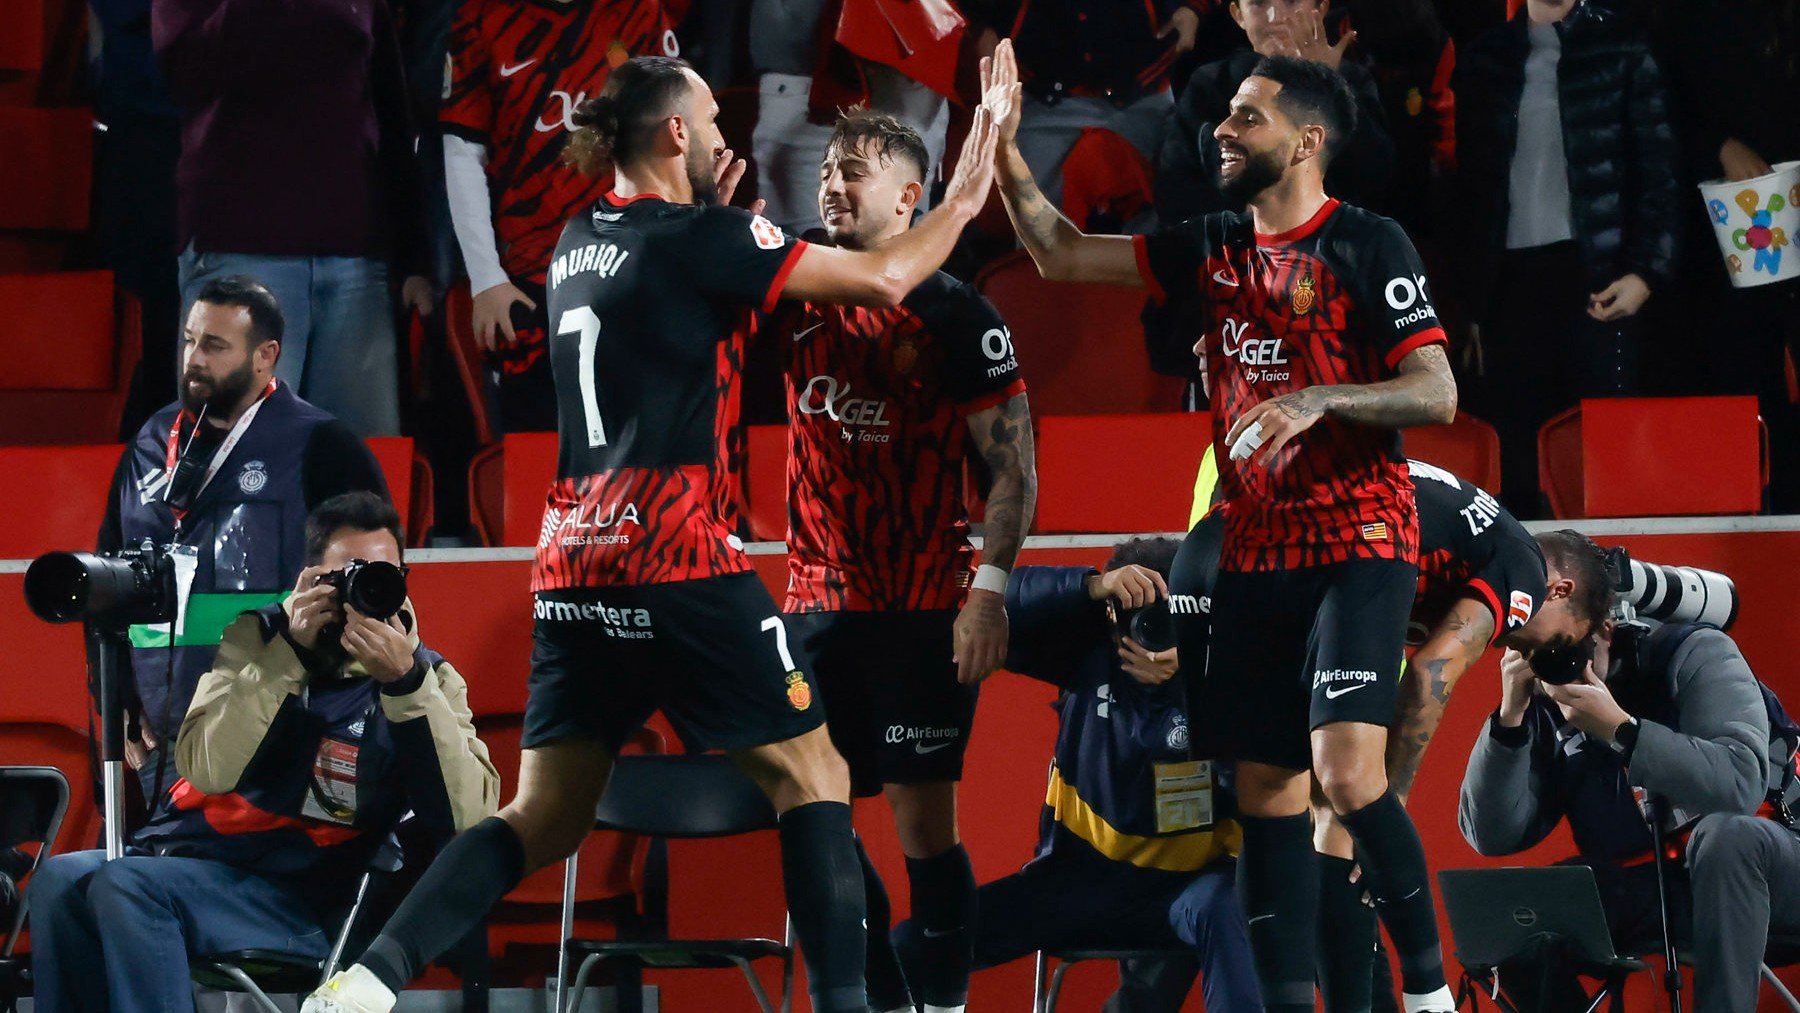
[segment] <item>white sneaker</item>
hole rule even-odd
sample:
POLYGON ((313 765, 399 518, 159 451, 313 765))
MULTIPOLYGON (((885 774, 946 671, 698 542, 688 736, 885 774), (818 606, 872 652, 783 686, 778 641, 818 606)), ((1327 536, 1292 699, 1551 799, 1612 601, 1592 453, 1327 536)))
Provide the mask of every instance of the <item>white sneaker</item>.
POLYGON ((1406 1013, 1456 1013, 1455 998, 1447 985, 1429 994, 1403 993, 1403 1006, 1406 1013))
POLYGON ((390 1013, 398 998, 370 971, 359 963, 335 974, 306 999, 301 1008, 301 1013, 390 1013))

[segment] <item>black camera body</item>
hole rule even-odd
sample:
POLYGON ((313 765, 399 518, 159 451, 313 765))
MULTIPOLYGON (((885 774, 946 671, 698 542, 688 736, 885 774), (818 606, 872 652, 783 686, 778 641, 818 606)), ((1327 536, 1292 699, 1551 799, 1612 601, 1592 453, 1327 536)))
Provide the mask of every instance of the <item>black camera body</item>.
POLYGON ((160 546, 147 539, 135 547, 102 554, 63 551, 47 553, 34 560, 27 571, 23 587, 28 605, 39 618, 49 623, 68 623, 89 619, 120 628, 130 625, 173 622, 179 605, 171 546, 160 546))
POLYGON ((320 575, 316 582, 337 588, 342 603, 373 619, 386 621, 398 613, 407 599, 406 571, 402 568, 388 562, 354 559, 343 568, 320 575))
POLYGON ((1128 610, 1114 603, 1114 619, 1117 631, 1121 638, 1128 638, 1149 652, 1155 653, 1173 649, 1177 642, 1175 625, 1166 597, 1135 609, 1128 610))

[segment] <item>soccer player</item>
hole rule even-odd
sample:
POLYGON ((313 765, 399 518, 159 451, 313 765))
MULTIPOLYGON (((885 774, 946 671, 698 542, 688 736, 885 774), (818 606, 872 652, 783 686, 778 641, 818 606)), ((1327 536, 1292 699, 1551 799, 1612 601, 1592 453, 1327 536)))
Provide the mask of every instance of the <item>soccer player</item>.
POLYGON ((618 748, 655 709, 663 710, 691 750, 724 749, 765 789, 777 810, 789 909, 808 965, 813 1008, 821 1013, 866 1013, 862 884, 851 824, 847 768, 829 741, 804 656, 737 539, 730 456, 743 448, 737 424, 742 348, 756 309, 772 310, 780 297, 892 307, 935 272, 983 200, 992 177, 993 121, 979 109, 943 205, 919 227, 868 252, 808 246, 746 211, 720 205, 745 165, 725 159, 714 98, 704 81, 678 59, 640 56, 613 71, 602 94, 580 108, 569 153, 590 177, 615 170, 614 188, 568 223, 549 272, 552 361, 557 382, 560 450, 534 567, 534 648, 518 795, 498 814, 454 839, 360 959, 309 997, 307 1011, 387 1012, 400 988, 430 959, 462 937, 524 875, 573 853, 587 835, 618 748))
MULTIPOLYGON (((1396 796, 1406 798, 1454 686, 1490 645, 1526 652, 1565 648, 1585 638, 1605 616, 1610 603, 1602 550, 1579 532, 1555 531, 1533 537, 1489 492, 1438 467, 1415 460, 1406 462, 1414 485, 1419 527, 1419 577, 1406 638, 1412 653, 1401 685, 1386 757, 1387 778, 1396 796)), ((1373 913, 1362 901, 1363 887, 1354 881, 1353 841, 1329 808, 1314 797, 1314 843, 1322 858, 1319 918, 1320 982, 1328 1010, 1370 1009, 1372 981, 1384 977, 1385 965, 1371 966, 1375 930, 1373 913)), ((1207 642, 1209 619, 1198 600, 1215 598, 1224 516, 1214 511, 1196 525, 1173 567, 1170 582, 1179 602, 1174 619, 1188 648, 1207 642)))
MULTIPOLYGON (((849 765, 854 795, 888 797, 905 857, 920 948, 905 962, 925 1013, 963 1010, 972 960, 973 871, 956 829, 956 789, 975 712, 978 683, 1002 663, 1007 645, 1006 580, 1031 523, 1037 486, 1028 402, 1008 330, 994 308, 973 288, 939 272, 892 309, 851 308, 810 302, 791 306, 768 339, 792 345, 786 379, 790 402, 788 623, 813 659, 834 743, 849 765), (981 566, 975 569, 964 498, 964 464, 972 445, 991 474, 981 566)), ((833 246, 872 251, 908 233, 930 164, 921 135, 890 115, 855 111, 840 119, 826 149, 818 195, 819 214, 833 246)), ((886 893, 864 854, 869 904, 871 1005, 880 1013, 915 1009, 889 940, 886 893)))
POLYGON ((506 431, 544 431, 556 426, 556 404, 546 341, 545 275, 557 240, 567 220, 597 195, 596 183, 559 159, 574 130, 575 109, 600 90, 612 69, 635 55, 679 56, 672 16, 663 0, 460 0, 449 41, 444 98, 440 114, 451 217, 473 293, 473 331, 478 342, 489 351, 500 423, 506 431))
POLYGON ((1341 77, 1323 65, 1280 56, 1262 60, 1243 83, 1218 129, 1221 186, 1244 201, 1248 212, 1211 214, 1144 237, 1084 236, 1044 199, 1012 140, 1019 89, 1011 50, 1003 42, 987 70, 984 102, 1002 126, 1001 190, 1020 235, 1045 277, 1144 286, 1157 298, 1195 300, 1206 322, 1206 364, 1214 390, 1214 446, 1220 456, 1225 535, 1208 668, 1193 692, 1198 738, 1215 756, 1235 762, 1244 836, 1239 882, 1267 1008, 1290 1013, 1313 1009, 1318 866, 1311 856, 1309 770, 1360 850, 1378 908, 1401 954, 1407 1011, 1451 1009, 1422 844, 1404 807, 1387 785, 1383 763, 1417 570, 1418 525, 1397 429, 1451 420, 1457 395, 1418 256, 1397 224, 1326 197, 1323 168, 1354 126, 1354 101, 1341 77))

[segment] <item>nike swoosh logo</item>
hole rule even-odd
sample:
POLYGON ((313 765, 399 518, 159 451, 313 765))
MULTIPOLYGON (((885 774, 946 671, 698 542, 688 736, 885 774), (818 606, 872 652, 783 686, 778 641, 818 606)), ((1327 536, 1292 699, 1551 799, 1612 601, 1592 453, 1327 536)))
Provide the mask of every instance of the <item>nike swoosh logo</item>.
POLYGON ((923 743, 915 743, 915 751, 920 755, 925 755, 950 746, 955 742, 943 742, 928 747, 923 743))
POLYGON ((1336 690, 1327 688, 1324 694, 1327 699, 1335 699, 1347 694, 1366 687, 1368 683, 1360 683, 1351 686, 1336 690))
POLYGON ((1275 917, 1272 913, 1249 918, 1247 924, 1254 924, 1260 921, 1275 917))
POLYGON ((499 75, 503 78, 508 78, 538 62, 535 58, 516 64, 509 65, 503 64, 499 71, 499 75))
POLYGON ((953 929, 945 930, 933 930, 927 929, 923 930, 923 935, 927 938, 935 939, 957 934, 963 931, 961 927, 953 929))
POLYGON ((1219 284, 1230 287, 1239 287, 1239 282, 1233 278, 1225 274, 1222 268, 1213 272, 1212 279, 1219 284))
POLYGON ((799 342, 807 335, 823 326, 825 322, 821 321, 812 326, 800 331, 794 332, 792 336, 794 342, 799 342))

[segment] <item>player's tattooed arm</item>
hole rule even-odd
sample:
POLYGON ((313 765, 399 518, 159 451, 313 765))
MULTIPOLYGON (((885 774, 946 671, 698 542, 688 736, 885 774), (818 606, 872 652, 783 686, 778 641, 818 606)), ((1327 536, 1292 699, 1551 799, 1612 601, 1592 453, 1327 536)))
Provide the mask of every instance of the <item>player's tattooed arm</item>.
POLYGON ((1397 364, 1398 377, 1374 384, 1312 387, 1297 393, 1319 410, 1338 418, 1368 425, 1395 428, 1448 423, 1454 418, 1458 400, 1457 386, 1444 347, 1438 343, 1412 350, 1397 364))
MULTIPOLYGON (((986 511, 983 563, 1009 571, 1014 567, 1035 509, 1036 493, 1035 455, 1027 395, 1021 393, 1000 404, 968 416, 972 437, 992 476, 986 511)), ((968 684, 979 682, 1003 664, 1011 632, 1003 593, 973 588, 955 622, 953 636, 959 681, 968 684)))
POLYGON ((996 175, 1008 213, 1023 244, 1046 279, 1143 286, 1132 238, 1127 236, 1092 236, 1084 234, 1045 197, 1017 146, 1016 137, 1024 102, 1016 61, 1010 40, 1002 40, 992 57, 981 60, 982 106, 994 116, 1000 141, 996 155, 996 175))
POLYGON ((975 445, 993 478, 985 513, 983 562, 1011 571, 1033 519, 1037 495, 1034 441, 1027 394, 1020 393, 993 407, 969 416, 968 423, 975 445))
POLYGON ((1403 798, 1410 792, 1428 744, 1443 718, 1449 695, 1462 675, 1479 660, 1495 633, 1494 618, 1485 605, 1473 598, 1464 598, 1455 604, 1408 663, 1399 698, 1397 720, 1388 745, 1387 764, 1389 780, 1394 792, 1403 798))

